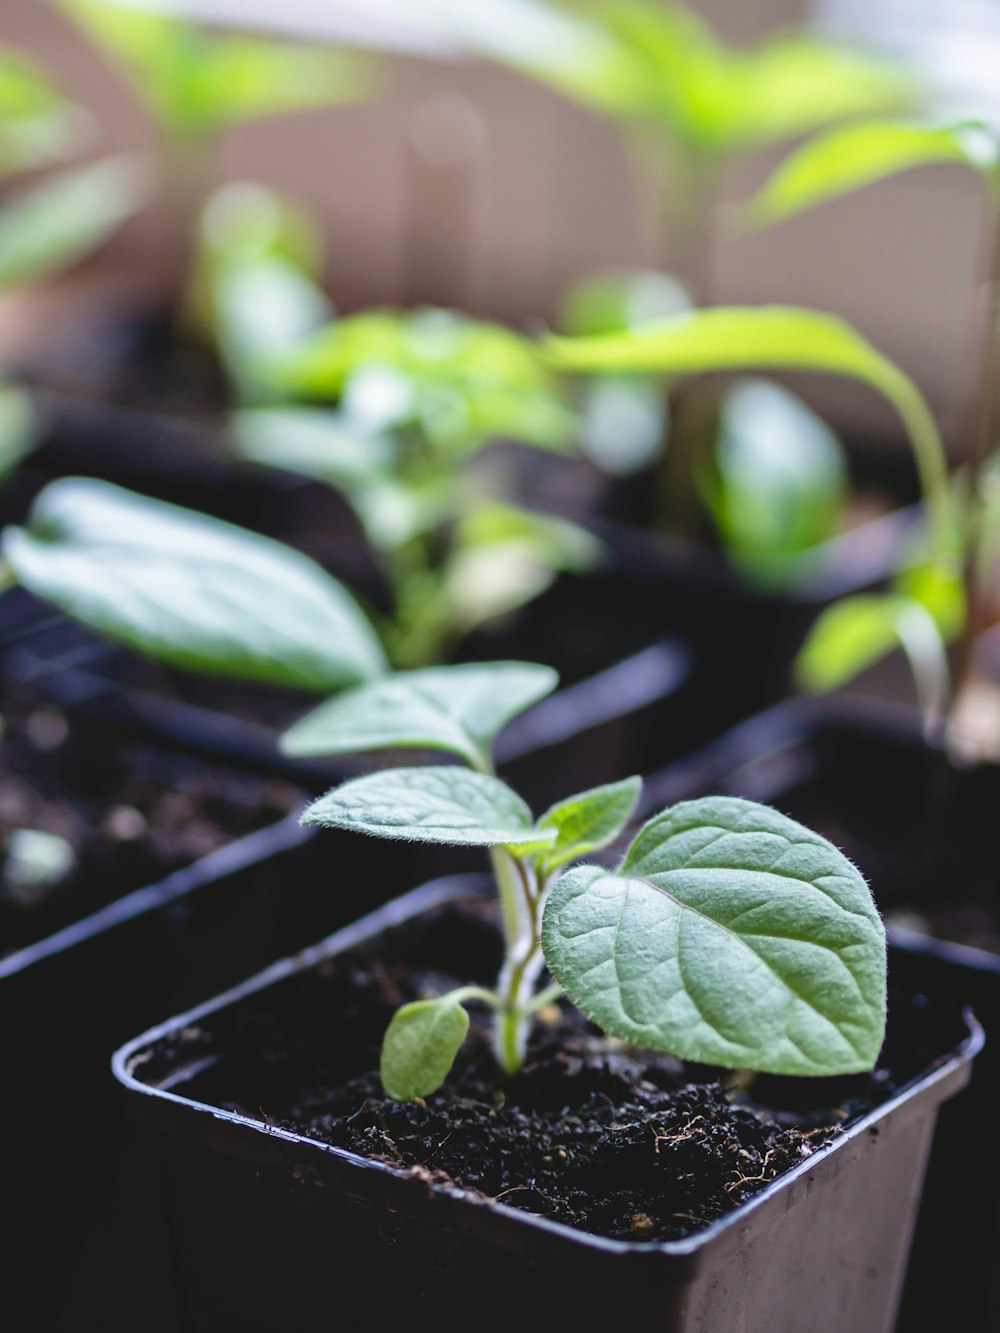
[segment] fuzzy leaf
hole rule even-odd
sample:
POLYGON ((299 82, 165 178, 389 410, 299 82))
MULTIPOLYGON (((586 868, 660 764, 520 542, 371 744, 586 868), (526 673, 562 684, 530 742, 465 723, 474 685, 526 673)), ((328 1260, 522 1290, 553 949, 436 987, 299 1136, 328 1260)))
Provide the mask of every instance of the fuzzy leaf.
POLYGON ((520 797, 498 779, 454 765, 382 770, 342 784, 311 804, 302 817, 302 824, 344 828, 387 838, 455 845, 530 847, 547 845, 555 841, 556 831, 535 829, 530 811, 520 797))
POLYGON ((541 873, 546 876, 567 863, 608 844, 621 832, 632 813, 642 784, 641 777, 631 777, 622 781, 590 789, 553 806, 538 819, 537 826, 541 829, 553 828, 557 830, 556 840, 552 846, 539 853, 537 858, 541 873))
POLYGON ((557 672, 545 666, 512 662, 461 665, 404 672, 352 689, 323 704, 294 725, 281 739, 281 749, 292 755, 316 755, 355 752, 402 746, 452 751, 476 766, 488 759, 492 741, 511 719, 551 692, 558 682, 557 672))
POLYGON ((699 1062, 792 1075, 831 1075, 871 1069, 882 1045, 886 1008, 886 950, 884 929, 863 876, 829 841, 770 808, 737 798, 711 797, 679 804, 646 823, 615 874, 592 866, 570 870, 555 884, 545 909, 542 943, 548 965, 571 999, 609 1034, 699 1062))
POLYGON ((996 172, 999 142, 984 124, 970 122, 952 126, 937 126, 901 121, 876 121, 839 127, 812 139, 785 159, 745 209, 751 223, 772 223, 905 170, 936 163, 961 163, 983 173, 996 172))
POLYGON ((93 628, 157 660, 196 671, 328 693, 385 671, 384 657, 370 625, 347 591, 312 561, 291 548, 219 520, 90 479, 68 478, 51 483, 37 498, 26 528, 10 527, 4 533, 3 552, 19 580, 34 594, 50 601, 93 628))
POLYGON ((469 1017, 462 1005, 445 995, 435 1000, 414 1002, 403 1006, 394 1015, 384 1036, 380 1064, 380 1077, 386 1094, 395 1100, 406 1101, 431 1094, 441 1086, 450 1071, 457 1053, 468 1031, 469 1017))

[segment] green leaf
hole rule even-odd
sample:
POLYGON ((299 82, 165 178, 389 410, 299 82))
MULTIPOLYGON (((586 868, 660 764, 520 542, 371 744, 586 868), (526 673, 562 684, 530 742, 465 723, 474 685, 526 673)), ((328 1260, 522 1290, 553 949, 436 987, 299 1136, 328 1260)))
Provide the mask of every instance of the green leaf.
POLYGON ((525 848, 549 845, 556 839, 556 831, 535 829, 529 807, 505 784, 495 777, 470 771, 457 765, 382 770, 342 784, 311 804, 302 817, 302 824, 349 829, 385 838, 454 845, 497 846, 525 848))
POLYGON ((0 482, 14 471, 35 446, 39 439, 40 427, 30 394, 20 387, 0 381, 0 482))
POLYGON ((545 878, 562 866, 610 843, 623 829, 631 816, 642 785, 641 777, 631 777, 621 781, 591 789, 552 806, 536 823, 540 829, 554 828, 558 834, 553 845, 536 855, 540 872, 545 878))
POLYGON ((489 763, 490 744, 510 720, 550 693, 558 682, 557 672, 546 666, 513 662, 480 663, 394 673, 390 677, 346 691, 301 719, 281 737, 281 749, 292 755, 318 755, 364 751, 403 746, 451 751, 465 758, 475 768, 489 763))
POLYGON ((384 657, 370 625, 347 591, 313 562, 295 550, 228 523, 95 480, 67 478, 49 484, 36 499, 27 528, 11 527, 4 532, 3 553, 24 586, 97 630, 157 660, 191 670, 328 693, 385 671, 384 657))
POLYGON ((609 1034, 702 1063, 794 1075, 832 1075, 872 1069, 883 1041, 886 1011, 886 946, 884 929, 864 879, 854 866, 826 839, 770 808, 737 798, 711 797, 679 804, 650 821, 638 834, 617 874, 590 866, 568 870, 552 889, 543 918, 542 945, 548 965, 573 1002, 609 1034))
POLYGON ((445 996, 434 1000, 413 1002, 402 1006, 393 1017, 384 1036, 380 1064, 380 1078, 387 1096, 396 1100, 407 1101, 430 1095, 440 1087, 448 1075, 469 1028, 469 1017, 462 1005, 449 997, 445 996))
POLYGON ((947 463, 939 432, 926 401, 913 382, 847 323, 824 312, 781 306, 708 308, 672 319, 652 322, 643 328, 629 332, 583 338, 549 337, 543 348, 551 365, 564 372, 605 374, 610 372, 687 374, 754 369, 818 371, 853 377, 880 392, 895 408, 907 429, 932 517, 937 550, 950 550, 953 538, 947 463))
POLYGON ((788 156, 746 206, 747 221, 761 225, 785 218, 863 186, 916 167, 938 163, 962 163, 983 174, 995 174, 998 160, 998 137, 984 123, 966 122, 946 127, 894 120, 866 122, 836 128, 811 140, 788 156))
POLYGON ((63 7, 126 75, 161 127, 174 136, 210 135, 227 124, 322 104, 356 100, 370 85, 370 65, 362 54, 218 31, 172 16, 142 11, 113 0, 59 0, 63 7))
POLYGON ((149 174, 141 158, 128 155, 104 160, 52 176, 22 191, 0 209, 0 288, 22 285, 51 276, 68 268, 100 247, 149 200, 151 189, 149 174))
POLYGON ((929 640, 929 652, 938 658, 943 652, 941 634, 930 611, 914 598, 897 593, 858 594, 845 598, 824 609, 813 625, 796 658, 793 669, 796 683, 808 693, 821 693, 840 687, 900 646, 906 650, 912 661, 927 656, 924 640, 929 640))
POLYGON ((242 408, 230 414, 229 428, 237 454, 246 460, 313 477, 333 487, 351 492, 366 485, 373 475, 391 466, 397 448, 390 437, 364 434, 354 422, 335 410, 300 406, 242 408))
POLYGON ((81 109, 67 102, 56 89, 43 69, 23 51, 0 47, 0 177, 13 171, 32 167, 62 155, 72 146, 85 119, 81 109))
POLYGON ((727 393, 723 401, 713 463, 703 489, 727 554, 747 575, 763 583, 780 585, 793 580, 799 567, 793 559, 833 536, 847 500, 848 474, 843 447, 830 429, 795 396, 767 381, 745 380, 727 393))
POLYGON ((583 571, 598 565, 602 544, 585 528, 561 517, 508 504, 484 501, 471 508, 458 523, 454 535, 454 544, 445 569, 444 589, 450 623, 463 634, 490 620, 513 611, 533 600, 552 584, 558 571, 583 571))
POLYGON ((446 456, 474 451, 493 437, 505 437, 544 448, 566 448, 576 421, 564 402, 559 382, 543 364, 535 343, 496 323, 471 319, 451 311, 431 308, 412 311, 374 310, 341 319, 321 330, 275 373, 275 378, 288 389, 319 399, 338 401, 354 416, 380 430, 416 425, 432 449, 446 456))

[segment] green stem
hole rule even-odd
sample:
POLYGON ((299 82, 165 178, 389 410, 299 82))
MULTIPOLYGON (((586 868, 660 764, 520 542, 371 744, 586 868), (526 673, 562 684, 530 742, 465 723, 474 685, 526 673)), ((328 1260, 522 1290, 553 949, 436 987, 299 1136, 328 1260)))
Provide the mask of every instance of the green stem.
POLYGON ((957 653, 954 694, 956 699, 971 680, 974 642, 985 627, 985 582, 981 548, 985 532, 981 483, 982 470, 994 447, 997 428, 998 400, 997 384, 1000 379, 1000 200, 997 183, 988 181, 989 238, 990 251, 987 269, 987 324, 978 386, 976 423, 968 464, 967 490, 968 502, 968 522, 963 573, 966 597, 966 613, 957 653))
POLYGON ((495 1055, 506 1073, 516 1072, 523 1064, 532 1017, 530 1009, 536 981, 544 963, 540 945, 538 914, 540 903, 540 895, 536 878, 525 862, 502 848, 491 851, 500 889, 505 929, 505 956, 497 987, 501 1003, 494 1035, 495 1055))

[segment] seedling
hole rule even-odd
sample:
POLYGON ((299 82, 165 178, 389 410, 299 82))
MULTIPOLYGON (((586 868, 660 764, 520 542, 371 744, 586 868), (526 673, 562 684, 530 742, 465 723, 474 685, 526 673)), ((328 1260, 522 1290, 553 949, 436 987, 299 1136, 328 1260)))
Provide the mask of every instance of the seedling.
MULTIPOLYGON (((708 308, 713 298, 710 258, 719 235, 771 226, 903 171, 934 163, 992 163, 997 151, 982 123, 955 119, 904 63, 849 47, 802 28, 779 32, 748 48, 727 46, 692 9, 658 0, 578 0, 570 5, 523 4, 508 24, 490 23, 489 12, 462 16, 463 36, 470 46, 544 83, 610 121, 620 131, 654 218, 652 252, 660 271, 587 276, 566 302, 559 330, 570 335, 636 332, 645 321, 681 314, 681 306, 708 308), (763 148, 784 154, 750 199, 726 204, 734 166, 747 177, 763 148), (662 304, 665 272, 674 274, 674 291, 662 304)), ((845 459, 830 434, 795 396, 775 385, 768 397, 736 388, 720 398, 717 384, 678 379, 665 368, 627 383, 611 367, 582 387, 586 435, 599 462, 621 472, 655 461, 654 525, 703 538, 710 528, 736 568, 753 582, 790 587, 809 579, 817 546, 836 532, 846 514, 845 459), (793 439, 802 430, 810 453, 823 436, 821 466, 796 468, 793 439), (759 531, 751 519, 762 493, 769 498, 759 531)))
POLYGON ((522 1067, 534 1021, 563 994, 608 1035, 700 1063, 792 1075, 834 1075, 872 1069, 883 1041, 886 1009, 886 948, 884 930, 864 877, 830 842, 773 809, 739 798, 711 797, 679 803, 642 824, 617 865, 573 863, 616 842, 632 819, 642 781, 636 776, 566 798, 535 819, 519 795, 493 773, 492 743, 507 721, 555 688, 554 672, 521 662, 407 672, 347 691, 296 725, 284 740, 289 750, 331 753, 407 747, 448 751, 463 762, 381 770, 342 784, 308 806, 301 822, 397 839, 489 848, 501 913, 505 954, 495 989, 473 984, 406 1004, 395 1014, 384 1037, 380 1072, 386 1094, 401 1101, 428 1096, 443 1084, 469 1028, 468 1006, 482 1004, 492 1011, 494 1055, 507 1075, 522 1067))
POLYGON ((304 473, 334 487, 354 509, 387 582, 393 607, 382 634, 393 664, 406 667, 447 659, 458 640, 482 623, 519 608, 545 590, 560 569, 585 569, 597 558, 597 542, 573 523, 515 504, 511 452, 490 447, 502 442, 551 451, 568 450, 576 425, 559 379, 544 365, 536 343, 504 326, 439 309, 381 309, 335 320, 322 326, 288 356, 262 355, 253 376, 294 396, 298 404, 242 409, 231 420, 238 451, 252 461, 304 473))

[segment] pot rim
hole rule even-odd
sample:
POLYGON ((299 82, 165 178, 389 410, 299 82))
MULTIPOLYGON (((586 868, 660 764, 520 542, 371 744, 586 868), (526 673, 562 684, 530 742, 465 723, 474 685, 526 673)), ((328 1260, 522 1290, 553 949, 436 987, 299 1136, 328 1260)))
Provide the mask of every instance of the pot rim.
MULTIPOLYGON (((119 1047, 112 1055, 111 1070, 128 1094, 165 1103, 185 1117, 192 1112, 197 1119, 186 1121, 194 1127, 207 1124, 203 1117, 331 1155, 349 1166, 378 1171, 402 1180, 408 1179, 408 1171, 249 1117, 173 1092, 173 1086, 214 1063, 211 1057, 187 1065, 170 1079, 156 1086, 142 1082, 134 1072, 145 1064, 144 1048, 295 974, 438 905, 462 899, 491 897, 492 888, 486 875, 451 875, 432 880, 391 900, 297 954, 278 961, 214 998, 156 1025, 119 1047)), ((895 1095, 854 1122, 828 1144, 783 1173, 748 1200, 694 1234, 675 1241, 650 1242, 628 1241, 594 1235, 548 1218, 518 1210, 500 1200, 472 1198, 459 1187, 433 1187, 453 1200, 465 1199, 549 1235, 581 1244, 606 1254, 669 1256, 676 1259, 689 1258, 722 1240, 739 1241, 739 1229, 755 1214, 857 1140, 918 1097, 936 1105, 962 1088, 972 1075, 972 1061, 985 1042, 984 1030, 968 1009, 961 1015, 968 1034, 934 1066, 909 1081, 895 1095)))

